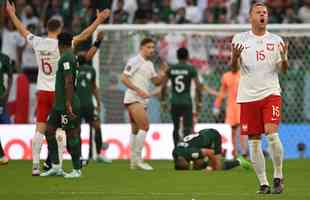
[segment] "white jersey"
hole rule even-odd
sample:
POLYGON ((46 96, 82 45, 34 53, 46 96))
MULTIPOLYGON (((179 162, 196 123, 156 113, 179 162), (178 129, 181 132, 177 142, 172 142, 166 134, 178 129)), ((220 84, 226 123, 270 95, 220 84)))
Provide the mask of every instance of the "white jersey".
MULTIPOLYGON (((151 84, 152 84, 151 80, 152 78, 157 76, 153 63, 151 61, 145 60, 140 54, 128 60, 123 73, 129 76, 129 80, 137 87, 142 90, 149 93, 150 92, 151 84)), ((124 104, 128 104, 136 102, 144 103, 142 104, 147 105, 149 99, 141 98, 143 97, 138 96, 136 92, 128 88, 125 93, 124 100, 124 104)))
POLYGON ((281 37, 271 33, 267 32, 262 36, 257 36, 252 33, 252 31, 240 33, 235 35, 232 41, 233 45, 239 44, 243 45, 244 49, 241 54, 240 65, 240 69, 241 73, 238 92, 237 99, 238 103, 255 101, 260 100, 268 96, 273 95, 280 95, 281 91, 278 75, 279 71, 277 64, 281 61, 280 50, 280 43, 283 42, 281 37))
POLYGON ((27 35, 27 42, 31 45, 35 52, 36 58, 37 63, 39 68, 38 71, 37 86, 37 90, 50 91, 55 91, 56 71, 57 73, 58 66, 58 62, 60 58, 60 55, 58 45, 58 40, 56 39, 39 37, 32 34, 27 35))

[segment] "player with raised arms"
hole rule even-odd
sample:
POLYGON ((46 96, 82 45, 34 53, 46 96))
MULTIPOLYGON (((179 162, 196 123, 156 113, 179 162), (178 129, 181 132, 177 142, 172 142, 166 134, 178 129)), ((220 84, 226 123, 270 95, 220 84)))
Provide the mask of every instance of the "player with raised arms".
POLYGON ((239 33, 234 36, 232 42, 232 69, 236 68, 240 65, 240 78, 237 98, 237 102, 241 105, 240 121, 241 125, 241 133, 249 137, 250 154, 252 164, 258 178, 260 186, 257 194, 268 194, 272 192, 268 182, 266 174, 265 160, 261 145, 261 135, 266 133, 269 146, 269 153, 273 163, 274 172, 273 177, 273 188, 272 193, 278 194, 283 192, 284 188, 283 181, 283 148, 279 137, 278 128, 281 117, 281 90, 278 75, 279 71, 286 72, 288 68, 288 59, 287 55, 288 49, 288 44, 283 42, 282 38, 275 34, 268 32, 266 27, 268 22, 268 10, 266 5, 262 3, 256 3, 251 6, 250 13, 251 30, 246 32, 239 33))
MULTIPOLYGON (((37 115, 36 130, 32 142, 32 150, 33 160, 32 175, 36 176, 40 175, 39 163, 40 159, 40 153, 44 139, 44 135, 46 131, 46 127, 47 117, 51 110, 54 102, 56 74, 58 62, 60 58, 57 36, 62 32, 63 26, 62 22, 56 18, 50 18, 47 24, 48 37, 39 37, 32 34, 21 22, 15 14, 15 6, 8 1, 6 2, 6 10, 10 18, 17 29, 20 33, 34 49, 38 66, 39 68, 37 83, 37 115)), ((73 47, 88 39, 100 24, 106 20, 110 15, 110 11, 107 9, 101 12, 97 11, 97 18, 91 25, 80 34, 73 37, 72 43, 73 47)), ((61 159, 65 144, 65 136, 61 134, 58 140, 58 146, 60 154, 59 158, 61 159)))

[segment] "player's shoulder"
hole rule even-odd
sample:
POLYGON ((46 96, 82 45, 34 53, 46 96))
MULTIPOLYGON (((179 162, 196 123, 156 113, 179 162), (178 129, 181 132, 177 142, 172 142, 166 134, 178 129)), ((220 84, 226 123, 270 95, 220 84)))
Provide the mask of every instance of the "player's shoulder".
POLYGON ((128 59, 128 63, 132 65, 136 65, 140 63, 141 63, 141 59, 140 59, 139 55, 135 55, 137 56, 134 56, 128 59))
POLYGON ((249 37, 250 34, 249 31, 244 31, 246 32, 241 32, 237 33, 234 35, 232 40, 233 42, 236 41, 244 40, 244 39, 249 37))
POLYGON ((274 33, 269 33, 269 35, 270 39, 276 42, 277 43, 283 42, 283 41, 282 37, 274 33))

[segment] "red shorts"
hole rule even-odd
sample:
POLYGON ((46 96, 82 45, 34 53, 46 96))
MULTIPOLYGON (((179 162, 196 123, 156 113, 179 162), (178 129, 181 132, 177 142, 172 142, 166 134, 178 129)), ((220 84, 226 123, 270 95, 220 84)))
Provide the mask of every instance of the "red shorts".
POLYGON ((281 119, 281 96, 272 95, 258 101, 249 102, 245 103, 241 103, 241 114, 240 118, 241 128, 241 134, 244 135, 259 135, 265 133, 264 126, 264 125, 269 123, 274 124, 279 124, 281 119))
POLYGON ((55 92, 47 91, 41 91, 41 90, 37 92, 37 101, 36 114, 37 122, 39 122, 46 123, 47 121, 48 114, 49 114, 53 107, 55 92))

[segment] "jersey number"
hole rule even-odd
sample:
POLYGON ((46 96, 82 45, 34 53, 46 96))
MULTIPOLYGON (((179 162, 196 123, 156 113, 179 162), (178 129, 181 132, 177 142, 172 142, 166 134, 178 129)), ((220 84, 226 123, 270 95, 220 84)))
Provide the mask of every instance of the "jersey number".
POLYGON ((49 75, 52 73, 52 68, 51 64, 46 61, 47 60, 41 59, 42 72, 43 70, 44 74, 49 75))
POLYGON ((277 106, 272 105, 272 116, 275 117, 280 117, 280 108, 281 107, 277 106))
POLYGON ((257 61, 261 61, 265 60, 266 56, 264 52, 264 50, 259 50, 261 51, 256 51, 256 57, 257 61))
POLYGON ((182 75, 178 75, 174 80, 175 84, 175 88, 176 92, 181 93, 184 91, 185 87, 184 80, 184 76, 182 75))
POLYGON ((194 133, 196 134, 192 134, 188 135, 185 137, 183 139, 184 142, 188 142, 195 138, 199 136, 199 133, 194 133))

